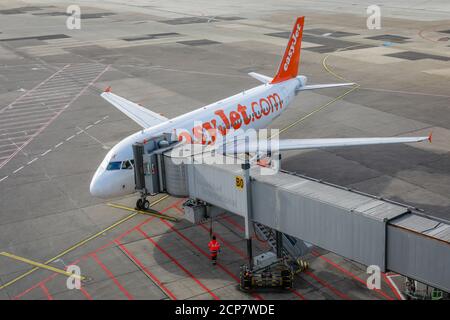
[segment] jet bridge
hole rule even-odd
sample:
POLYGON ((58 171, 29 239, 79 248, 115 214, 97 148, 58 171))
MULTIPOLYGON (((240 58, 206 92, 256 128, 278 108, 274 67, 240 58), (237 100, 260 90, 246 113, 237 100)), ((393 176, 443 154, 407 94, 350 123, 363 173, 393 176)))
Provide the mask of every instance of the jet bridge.
MULTIPOLYGON (((192 157, 173 156, 178 153, 168 149, 158 153, 153 163, 157 165, 159 184, 158 192, 166 192, 174 196, 189 198, 187 204, 190 220, 195 223, 218 212, 229 212, 242 216, 246 219, 247 239, 251 222, 280 232, 287 236, 303 240, 344 257, 365 265, 378 265, 383 272, 392 271, 450 293, 450 223, 426 216, 405 205, 384 199, 288 172, 279 171, 269 175, 257 166, 253 167, 236 164, 215 164, 211 155, 204 155, 200 163, 192 157)), ((251 255, 251 241, 248 253, 251 255)))

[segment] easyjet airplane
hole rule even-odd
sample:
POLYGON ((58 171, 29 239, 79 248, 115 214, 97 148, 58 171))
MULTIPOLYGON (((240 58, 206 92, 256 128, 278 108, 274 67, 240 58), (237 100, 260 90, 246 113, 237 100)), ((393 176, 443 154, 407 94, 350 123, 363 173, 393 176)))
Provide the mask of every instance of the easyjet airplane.
MULTIPOLYGON (((211 144, 217 142, 215 137, 226 136, 230 131, 265 128, 286 109, 295 96, 301 91, 353 85, 353 83, 307 85, 307 77, 298 74, 302 34, 304 26, 304 17, 299 17, 296 21, 283 57, 276 74, 273 78, 256 73, 248 73, 263 84, 225 99, 171 119, 166 118, 139 105, 129 101, 112 93, 109 87, 101 96, 141 126, 142 130, 127 137, 114 146, 107 154, 93 176, 90 186, 90 191, 93 196, 106 198, 135 193, 132 145, 137 142, 143 142, 166 133, 173 133, 177 140, 192 143, 211 144)), ((403 143, 420 142, 432 138, 428 137, 393 137, 371 138, 338 138, 316 139, 281 139, 278 143, 278 151, 316 148, 341 147, 363 145, 403 143)), ((244 152, 260 152, 255 144, 248 146, 234 144, 232 148, 223 148, 224 152, 234 154, 244 152)))

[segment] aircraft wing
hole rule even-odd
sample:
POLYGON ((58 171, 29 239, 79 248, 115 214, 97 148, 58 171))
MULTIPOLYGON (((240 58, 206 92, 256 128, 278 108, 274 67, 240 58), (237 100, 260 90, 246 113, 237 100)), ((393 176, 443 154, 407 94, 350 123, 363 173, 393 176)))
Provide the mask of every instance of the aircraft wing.
POLYGON ((217 152, 224 154, 255 153, 262 153, 292 150, 311 149, 321 148, 344 147, 369 145, 384 144, 412 143, 427 140, 431 141, 431 133, 429 136, 415 137, 390 137, 368 138, 335 138, 313 139, 292 139, 270 140, 248 141, 246 144, 245 137, 237 137, 224 141, 216 147, 217 152))
POLYGON ((169 120, 169 119, 157 113, 151 111, 143 107, 124 98, 119 96, 112 93, 110 88, 107 88, 100 96, 110 103, 134 121, 144 128, 148 128, 169 120))
POLYGON ((307 85, 303 86, 298 88, 296 91, 312 90, 330 88, 335 87, 348 86, 355 85, 355 83, 338 83, 334 84, 325 84, 307 85))
POLYGON ((270 77, 254 72, 251 72, 247 74, 259 81, 263 83, 270 83, 273 79, 274 78, 270 77))

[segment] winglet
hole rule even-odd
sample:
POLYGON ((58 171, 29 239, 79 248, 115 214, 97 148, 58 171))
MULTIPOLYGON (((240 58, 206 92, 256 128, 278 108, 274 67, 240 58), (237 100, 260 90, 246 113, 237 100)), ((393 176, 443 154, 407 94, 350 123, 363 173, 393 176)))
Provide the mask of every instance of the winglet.
POLYGON ((106 92, 111 92, 112 90, 111 86, 109 86, 103 91, 106 92))
POLYGON ((432 133, 431 131, 428 137, 428 140, 431 144, 432 142, 432 133))

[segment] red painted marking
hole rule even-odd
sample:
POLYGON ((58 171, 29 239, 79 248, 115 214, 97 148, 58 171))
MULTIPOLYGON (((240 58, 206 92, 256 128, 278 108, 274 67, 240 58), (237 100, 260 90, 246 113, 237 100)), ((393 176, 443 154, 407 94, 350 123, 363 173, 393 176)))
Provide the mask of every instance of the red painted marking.
POLYGON ((93 300, 90 294, 82 287, 80 287, 80 290, 83 294, 88 300, 93 300))
MULTIPOLYGON (((55 278, 58 274, 59 273, 53 273, 53 274, 44 279, 27 289, 20 293, 14 297, 13 296, 13 300, 16 300, 20 298, 28 293, 34 289, 43 285, 49 281, 55 278)), ((78 259, 76 260, 70 264, 69 265, 77 264, 81 259, 78 259)), ((64 268, 67 269, 67 268, 68 267, 64 268)))
POLYGON ((43 284, 40 285, 40 286, 42 290, 45 294, 46 295, 48 300, 54 300, 50 293, 49 292, 47 287, 43 284))
POLYGON ((428 137, 429 142, 432 143, 432 133, 431 131, 428 137))
POLYGON ((184 214, 184 211, 180 208, 177 206, 172 207, 177 210, 181 213, 184 214))
POLYGON ((382 273, 386 283, 387 283, 391 290, 394 294, 398 300, 403 300, 397 289, 393 286, 390 277, 389 279, 385 273, 382 273))
MULTIPOLYGON (((126 231, 117 238, 94 250, 86 254, 80 258, 69 264, 76 264, 82 259, 88 258, 91 254, 100 252, 113 244, 118 240, 122 238, 133 231, 152 220, 154 217, 152 216, 139 224, 130 229, 126 231)), ((13 299, 18 299, 31 291, 42 284, 44 284, 49 281, 56 277, 59 274, 55 273, 37 283, 14 297, 13 299)), ((185 200, 186 199, 180 199, 162 210, 161 213, 163 213, 185 200)))
MULTIPOLYGON (((160 219, 162 223, 166 224, 169 228, 190 244, 198 251, 205 256, 209 261, 209 255, 204 250, 199 247, 193 242, 183 234, 170 223, 169 222, 162 219, 160 219)), ((216 265, 220 268, 236 281, 239 282, 239 278, 237 277, 229 270, 226 267, 219 263, 216 265)), ((260 295, 256 294, 252 294, 255 298, 259 300, 263 300, 263 299, 260 295)))
POLYGON ((224 216, 223 219, 236 227, 240 230, 243 231, 245 231, 245 228, 238 223, 228 216, 224 216))
POLYGON ((91 256, 96 263, 103 269, 108 276, 116 285, 123 293, 129 300, 133 300, 133 298, 130 293, 126 290, 109 269, 104 265, 95 253, 94 252, 91 256))
MULTIPOLYGON (((336 263, 314 251, 312 251, 312 254, 317 257, 325 261, 331 265, 345 274, 351 277, 357 281, 363 284, 367 287, 365 281, 349 271, 345 269, 336 263)), ((381 290, 377 289, 374 289, 374 291, 389 300, 393 300, 393 298, 388 295, 381 290)))
POLYGON ((299 298, 303 300, 307 300, 304 296, 294 289, 290 288, 289 290, 294 294, 299 297, 299 298))
POLYGON ((103 91, 106 92, 111 92, 112 90, 111 86, 109 86, 103 91))
MULTIPOLYGON (((97 253, 105 249, 112 244, 115 243, 116 240, 120 240, 131 233, 135 231, 136 229, 141 227, 149 222, 155 218, 154 216, 151 216, 137 225, 127 230, 123 233, 113 240, 98 248, 92 252, 91 253, 97 253)), ((158 212, 163 213, 164 213, 169 210, 174 206, 175 206, 186 199, 181 199, 171 204, 160 211, 158 212)))
POLYGON ((139 232, 150 242, 159 250, 173 262, 190 277, 202 288, 206 291, 216 300, 220 300, 214 293, 201 282, 188 270, 182 265, 171 255, 165 250, 142 230, 142 229, 138 228, 137 231, 139 232))
POLYGON ((311 272, 306 270, 307 271, 303 271, 304 274, 306 274, 314 279, 322 285, 327 288, 340 297, 346 300, 351 300, 350 297, 349 297, 337 289, 332 286, 324 280, 321 279, 311 272))
POLYGON ((177 300, 177 299, 173 293, 161 283, 161 281, 143 265, 141 261, 136 257, 121 243, 118 240, 114 242, 116 242, 122 250, 124 250, 131 259, 149 276, 172 300, 177 300))

